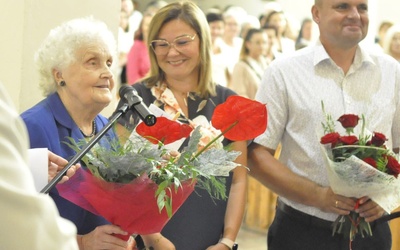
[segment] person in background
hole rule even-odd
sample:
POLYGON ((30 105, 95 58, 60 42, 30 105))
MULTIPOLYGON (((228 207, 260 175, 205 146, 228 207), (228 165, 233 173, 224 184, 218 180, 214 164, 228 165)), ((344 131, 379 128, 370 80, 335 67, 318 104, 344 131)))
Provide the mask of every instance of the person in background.
MULTIPOLYGON (((250 174, 266 186, 279 195, 274 221, 268 229, 268 250, 298 250, 321 249, 328 250, 349 249, 349 239, 343 234, 332 235, 332 223, 340 215, 347 215, 355 209, 356 199, 335 194, 329 184, 324 157, 320 144, 320 135, 324 134, 321 124, 326 118, 321 107, 321 100, 328 109, 333 118, 346 114, 365 115, 369 123, 367 128, 371 131, 379 131, 388 136, 394 151, 398 152, 400 144, 400 82, 400 65, 392 58, 382 53, 372 54, 358 44, 366 37, 369 23, 367 0, 315 0, 312 10, 313 21, 318 24, 320 34, 319 43, 296 52, 290 56, 276 59, 266 70, 255 100, 268 104, 268 129, 249 146, 249 162, 250 174), (272 156, 280 142, 282 146, 279 162, 272 156)), ((359 233, 351 243, 352 250, 391 250, 391 233, 387 222, 373 223, 386 212, 368 197, 362 197, 357 212, 371 225, 373 237, 362 237, 359 233)))
POLYGON ((379 49, 383 49, 385 36, 387 31, 390 27, 394 25, 394 23, 390 21, 382 21, 380 24, 378 29, 378 33, 375 40, 376 44, 381 48, 379 49))
POLYGON ((296 40, 295 44, 295 48, 296 50, 309 46, 312 41, 313 23, 312 19, 310 18, 305 18, 302 22, 299 33, 296 40))
POLYGON ((135 83, 140 79, 144 77, 148 72, 150 67, 150 63, 147 46, 148 47, 147 35, 148 37, 148 28, 151 20, 154 15, 159 9, 167 4, 166 2, 162 1, 154 1, 148 5, 147 10, 144 12, 142 20, 138 30, 135 33, 135 39, 134 43, 129 52, 127 56, 126 71, 127 79, 127 83, 131 85, 135 83))
POLYGON ((243 22, 247 16, 247 12, 242 8, 238 6, 230 6, 225 9, 226 10, 222 13, 224 21, 224 33, 220 44, 221 52, 225 55, 225 59, 228 65, 228 86, 232 74, 234 65, 238 62, 240 53, 241 45, 242 47, 243 40, 240 36, 241 27, 243 22))
MULTIPOLYGON (((152 20, 149 29, 149 40, 151 47, 149 51, 151 66, 149 75, 139 83, 133 85, 146 105, 155 104, 173 117, 177 116, 179 121, 187 123, 193 123, 195 118, 201 115, 206 117, 209 122, 216 106, 224 102, 230 96, 235 94, 232 90, 214 83, 212 78, 210 30, 204 13, 197 5, 189 1, 171 3, 159 10, 152 20)), ((244 213, 246 190, 246 168, 236 168, 226 180, 228 200, 213 200, 206 190, 196 187, 194 191, 172 217, 161 232, 163 236, 172 242, 177 250, 216 250, 231 249, 239 231, 244 213)), ((238 163, 246 165, 246 141, 239 141, 232 144, 232 149, 243 153, 236 159, 238 163)), ((131 110, 121 122, 120 129, 129 128, 134 128, 136 123, 130 121, 139 119, 131 110)), ((157 248, 161 243, 143 241, 148 250, 152 247, 157 248)), ((119 105, 127 101, 122 98, 119 105)), ((120 134, 126 134, 122 130, 120 134)), ((226 146, 227 141, 223 141, 226 146)))
POLYGON ((395 24, 388 29, 385 36, 383 44, 383 49, 385 53, 391 56, 399 62, 400 62, 400 25, 395 24))
POLYGON ((280 54, 278 50, 278 37, 277 39, 278 33, 277 29, 275 26, 267 24, 265 24, 261 29, 267 34, 268 40, 268 48, 264 56, 265 56, 266 59, 268 64, 272 62, 277 56, 278 58, 280 54))
POLYGON ((132 47, 133 43, 133 37, 129 31, 129 15, 125 10, 121 10, 120 13, 120 19, 118 31, 118 66, 119 82, 123 84, 127 82, 126 73, 127 54, 128 54, 130 48, 132 47))
POLYGON ((224 22, 222 14, 214 11, 211 11, 205 15, 210 29, 212 53, 211 52, 212 70, 212 79, 218 84, 224 86, 228 86, 228 81, 230 77, 229 75, 227 58, 222 52, 221 46, 222 38, 224 31, 224 22))
POLYGON ((283 11, 273 11, 269 13, 269 14, 266 18, 266 24, 274 26, 277 28, 277 39, 276 48, 279 53, 284 54, 293 52, 295 49, 295 42, 291 39, 287 37, 286 37, 285 33, 287 32, 289 25, 286 17, 283 11))
MULTIPOLYGON (((35 59, 40 75, 40 85, 46 98, 21 114, 28 130, 31 148, 47 148, 56 154, 68 159, 72 158, 77 153, 67 145, 69 137, 76 141, 85 140, 90 140, 95 134, 99 132, 108 121, 100 112, 109 104, 113 96, 111 92, 114 86, 114 81, 111 69, 116 53, 116 42, 112 33, 103 22, 88 17, 70 20, 51 30, 36 54, 35 59)), ((57 189, 53 188, 50 193, 57 206, 61 216, 73 222, 77 228, 79 249, 131 249, 133 243, 124 241, 113 235, 116 234, 127 234, 119 226, 111 225, 102 217, 89 212, 59 196, 57 189)), ((109 131, 107 136, 115 137, 114 131, 109 131)))
POLYGON ((248 31, 244 39, 240 55, 240 60, 235 66, 233 71, 232 78, 229 88, 233 90, 239 95, 252 99, 254 99, 259 86, 261 81, 262 76, 264 72, 268 65, 267 61, 264 56, 268 48, 268 36, 263 30, 251 28, 248 31))
POLYGON ((246 35, 248 30, 252 28, 254 28, 258 29, 261 27, 259 19, 255 16, 251 15, 247 15, 244 20, 241 27, 240 36, 243 40, 244 39, 246 35))
MULTIPOLYGON (((1 249, 17 249, 50 250, 56 249, 65 250, 71 250, 78 249, 78 245, 76 239, 76 229, 74 225, 60 216, 52 199, 48 195, 36 193, 33 177, 29 170, 28 163, 28 138, 26 128, 23 122, 20 118, 16 110, 2 84, 0 82, 0 152, 1 156, 0 173, 0 191, 1 195, 0 210, 0 219, 1 223, 0 234, 1 249)), ((54 154, 49 151, 49 181, 57 174, 61 167, 67 164, 66 160, 54 154)), ((78 166, 74 165, 67 172, 67 176, 64 176, 61 182, 67 181, 68 177, 73 175, 78 166)))

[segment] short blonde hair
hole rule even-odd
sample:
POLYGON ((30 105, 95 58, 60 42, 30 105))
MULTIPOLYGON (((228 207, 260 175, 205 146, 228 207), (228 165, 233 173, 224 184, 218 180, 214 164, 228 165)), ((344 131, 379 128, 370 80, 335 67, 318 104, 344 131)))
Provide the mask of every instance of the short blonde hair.
MULTIPOLYGON (((215 84, 212 80, 211 72, 212 68, 211 61, 211 43, 209 27, 205 16, 203 12, 195 3, 188 1, 181 2, 175 2, 167 5, 159 10, 153 18, 150 24, 148 34, 148 41, 156 40, 162 27, 169 22, 178 19, 184 22, 194 29, 200 40, 200 55, 199 76, 197 90, 198 94, 202 97, 206 97, 216 94, 216 88, 215 84)), ((144 80, 148 87, 152 87, 165 80, 165 73, 158 65, 156 56, 148 43, 148 48, 151 65, 149 74, 144 80)))
POLYGON ((116 55, 116 41, 112 32, 107 28, 106 24, 91 17, 84 18, 79 18, 68 21, 53 29, 52 29, 35 54, 35 62, 39 72, 40 78, 39 85, 45 97, 55 92, 58 87, 53 75, 53 69, 62 70, 76 60, 75 55, 77 50, 94 42, 102 43, 107 46, 111 54, 114 56, 116 55))

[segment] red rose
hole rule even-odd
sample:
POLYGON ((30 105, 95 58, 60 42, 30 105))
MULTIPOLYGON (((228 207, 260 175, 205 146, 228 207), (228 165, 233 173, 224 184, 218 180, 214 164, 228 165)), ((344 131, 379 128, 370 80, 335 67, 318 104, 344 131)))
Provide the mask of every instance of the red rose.
POLYGON ((356 127, 360 118, 356 115, 350 114, 344 114, 346 115, 342 115, 338 120, 342 125, 345 128, 352 128, 356 127))
POLYGON ((387 162, 387 167, 389 171, 389 174, 393 175, 397 178, 400 172, 400 165, 398 161, 393 157, 391 156, 387 156, 388 164, 387 162))
POLYGON ((339 141, 346 145, 353 145, 357 143, 358 142, 358 138, 356 136, 352 135, 350 136, 343 136, 339 137, 339 141))
POLYGON ((377 167, 376 162, 373 158, 369 157, 365 158, 364 157, 363 161, 375 168, 377 167))
POLYGON ((336 132, 332 132, 327 134, 322 137, 320 143, 323 144, 327 144, 332 143, 330 144, 335 144, 337 143, 340 136, 340 134, 336 132))
POLYGON ((371 143, 377 147, 379 147, 383 145, 387 139, 385 135, 381 133, 375 132, 374 133, 371 139, 371 143))

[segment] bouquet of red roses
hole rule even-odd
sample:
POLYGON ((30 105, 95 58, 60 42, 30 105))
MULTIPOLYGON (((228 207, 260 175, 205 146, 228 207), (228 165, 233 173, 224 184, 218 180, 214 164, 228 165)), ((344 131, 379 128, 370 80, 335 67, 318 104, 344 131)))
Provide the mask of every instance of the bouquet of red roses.
MULTIPOLYGON (((346 135, 340 135, 335 129, 334 119, 324 111, 326 118, 326 123, 322 123, 325 134, 321 139, 321 143, 325 146, 324 152, 326 156, 329 182, 332 189, 335 193, 345 196, 359 198, 367 196, 378 204, 388 213, 389 213, 400 205, 400 180, 396 178, 400 172, 400 165, 397 160, 397 156, 385 146, 386 138, 384 134, 377 132, 369 133, 365 127, 365 117, 352 114, 347 114, 343 115, 337 120, 343 127, 346 131, 346 135), (362 123, 361 133, 358 137, 354 135, 354 129, 358 124, 360 119, 362 123)), ((364 234, 372 236, 370 225, 354 211, 346 216, 339 216, 334 223, 333 234, 338 233, 343 233, 349 236, 351 242, 354 238, 359 232, 364 238, 364 234)), ((354 209, 357 209, 358 203, 354 209)))
MULTIPOLYGON (((265 105, 249 99, 238 96, 230 96, 226 102, 217 106, 211 121, 213 128, 223 131, 211 138, 207 132, 205 136, 204 127, 200 126, 194 127, 158 116, 156 125, 149 127, 142 123, 137 126, 136 133, 123 146, 118 140, 110 141, 110 148, 97 146, 88 154, 83 159, 89 171, 81 169, 66 183, 57 185, 60 195, 91 212, 102 216, 113 224, 118 225, 123 229, 131 234, 147 234, 160 232, 169 219, 183 203, 197 185, 207 189, 212 197, 220 199, 226 198, 224 179, 220 176, 228 176, 230 171, 238 166, 234 161, 241 152, 230 151, 216 145, 223 136, 233 141, 248 140, 253 138, 265 131, 267 120, 267 111, 265 105), (190 139, 186 148, 178 154, 171 152, 165 145, 190 135, 190 139), (205 140, 207 144, 202 145, 205 140)), ((72 147, 76 147, 80 144, 70 143, 72 147)))

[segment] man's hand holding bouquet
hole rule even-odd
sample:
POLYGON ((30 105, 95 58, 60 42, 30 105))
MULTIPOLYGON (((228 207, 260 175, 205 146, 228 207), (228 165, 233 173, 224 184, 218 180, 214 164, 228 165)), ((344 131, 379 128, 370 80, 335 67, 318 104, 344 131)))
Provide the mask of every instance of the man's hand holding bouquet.
MULTIPOLYGON (((136 128, 137 135, 133 134, 123 146, 119 141, 115 140, 109 142, 110 147, 94 147, 90 153, 85 156, 84 160, 88 170, 82 168, 67 183, 57 185, 60 195, 91 212, 102 216, 112 223, 119 226, 130 234, 149 234, 160 232, 169 219, 193 191, 195 185, 205 188, 212 197, 219 199, 227 199, 223 176, 228 176, 230 171, 239 165, 233 162, 240 153, 220 147, 221 138, 224 137, 232 141, 252 139, 266 130, 267 114, 265 105, 249 99, 238 96, 230 96, 226 102, 216 107, 211 121, 211 125, 195 127, 162 117, 158 117, 155 125, 150 127, 141 122, 136 128), (190 136, 188 146, 178 153, 170 150, 167 144, 190 136)), ((71 146, 77 147, 80 143, 71 142, 71 146)), ((120 237, 126 239, 129 235, 120 237)))
POLYGON ((325 135, 321 139, 327 164, 328 176, 331 188, 337 194, 349 197, 354 197, 357 201, 356 206, 352 212, 348 215, 342 215, 337 218, 333 225, 333 234, 338 233, 342 233, 349 237, 351 246, 351 242, 358 233, 363 237, 373 235, 369 224, 356 212, 359 205, 360 198, 364 197, 368 197, 389 213, 400 205, 400 180, 396 178, 400 172, 400 165, 395 154, 384 145, 387 140, 385 135, 378 132, 369 132, 365 127, 365 118, 352 114, 346 114, 339 117, 337 121, 341 124, 346 131, 345 135, 339 134, 335 129, 335 122, 330 115, 325 113, 324 109, 326 123, 322 123, 325 135), (359 136, 354 135, 354 129, 359 123, 361 119, 361 131, 359 136))

